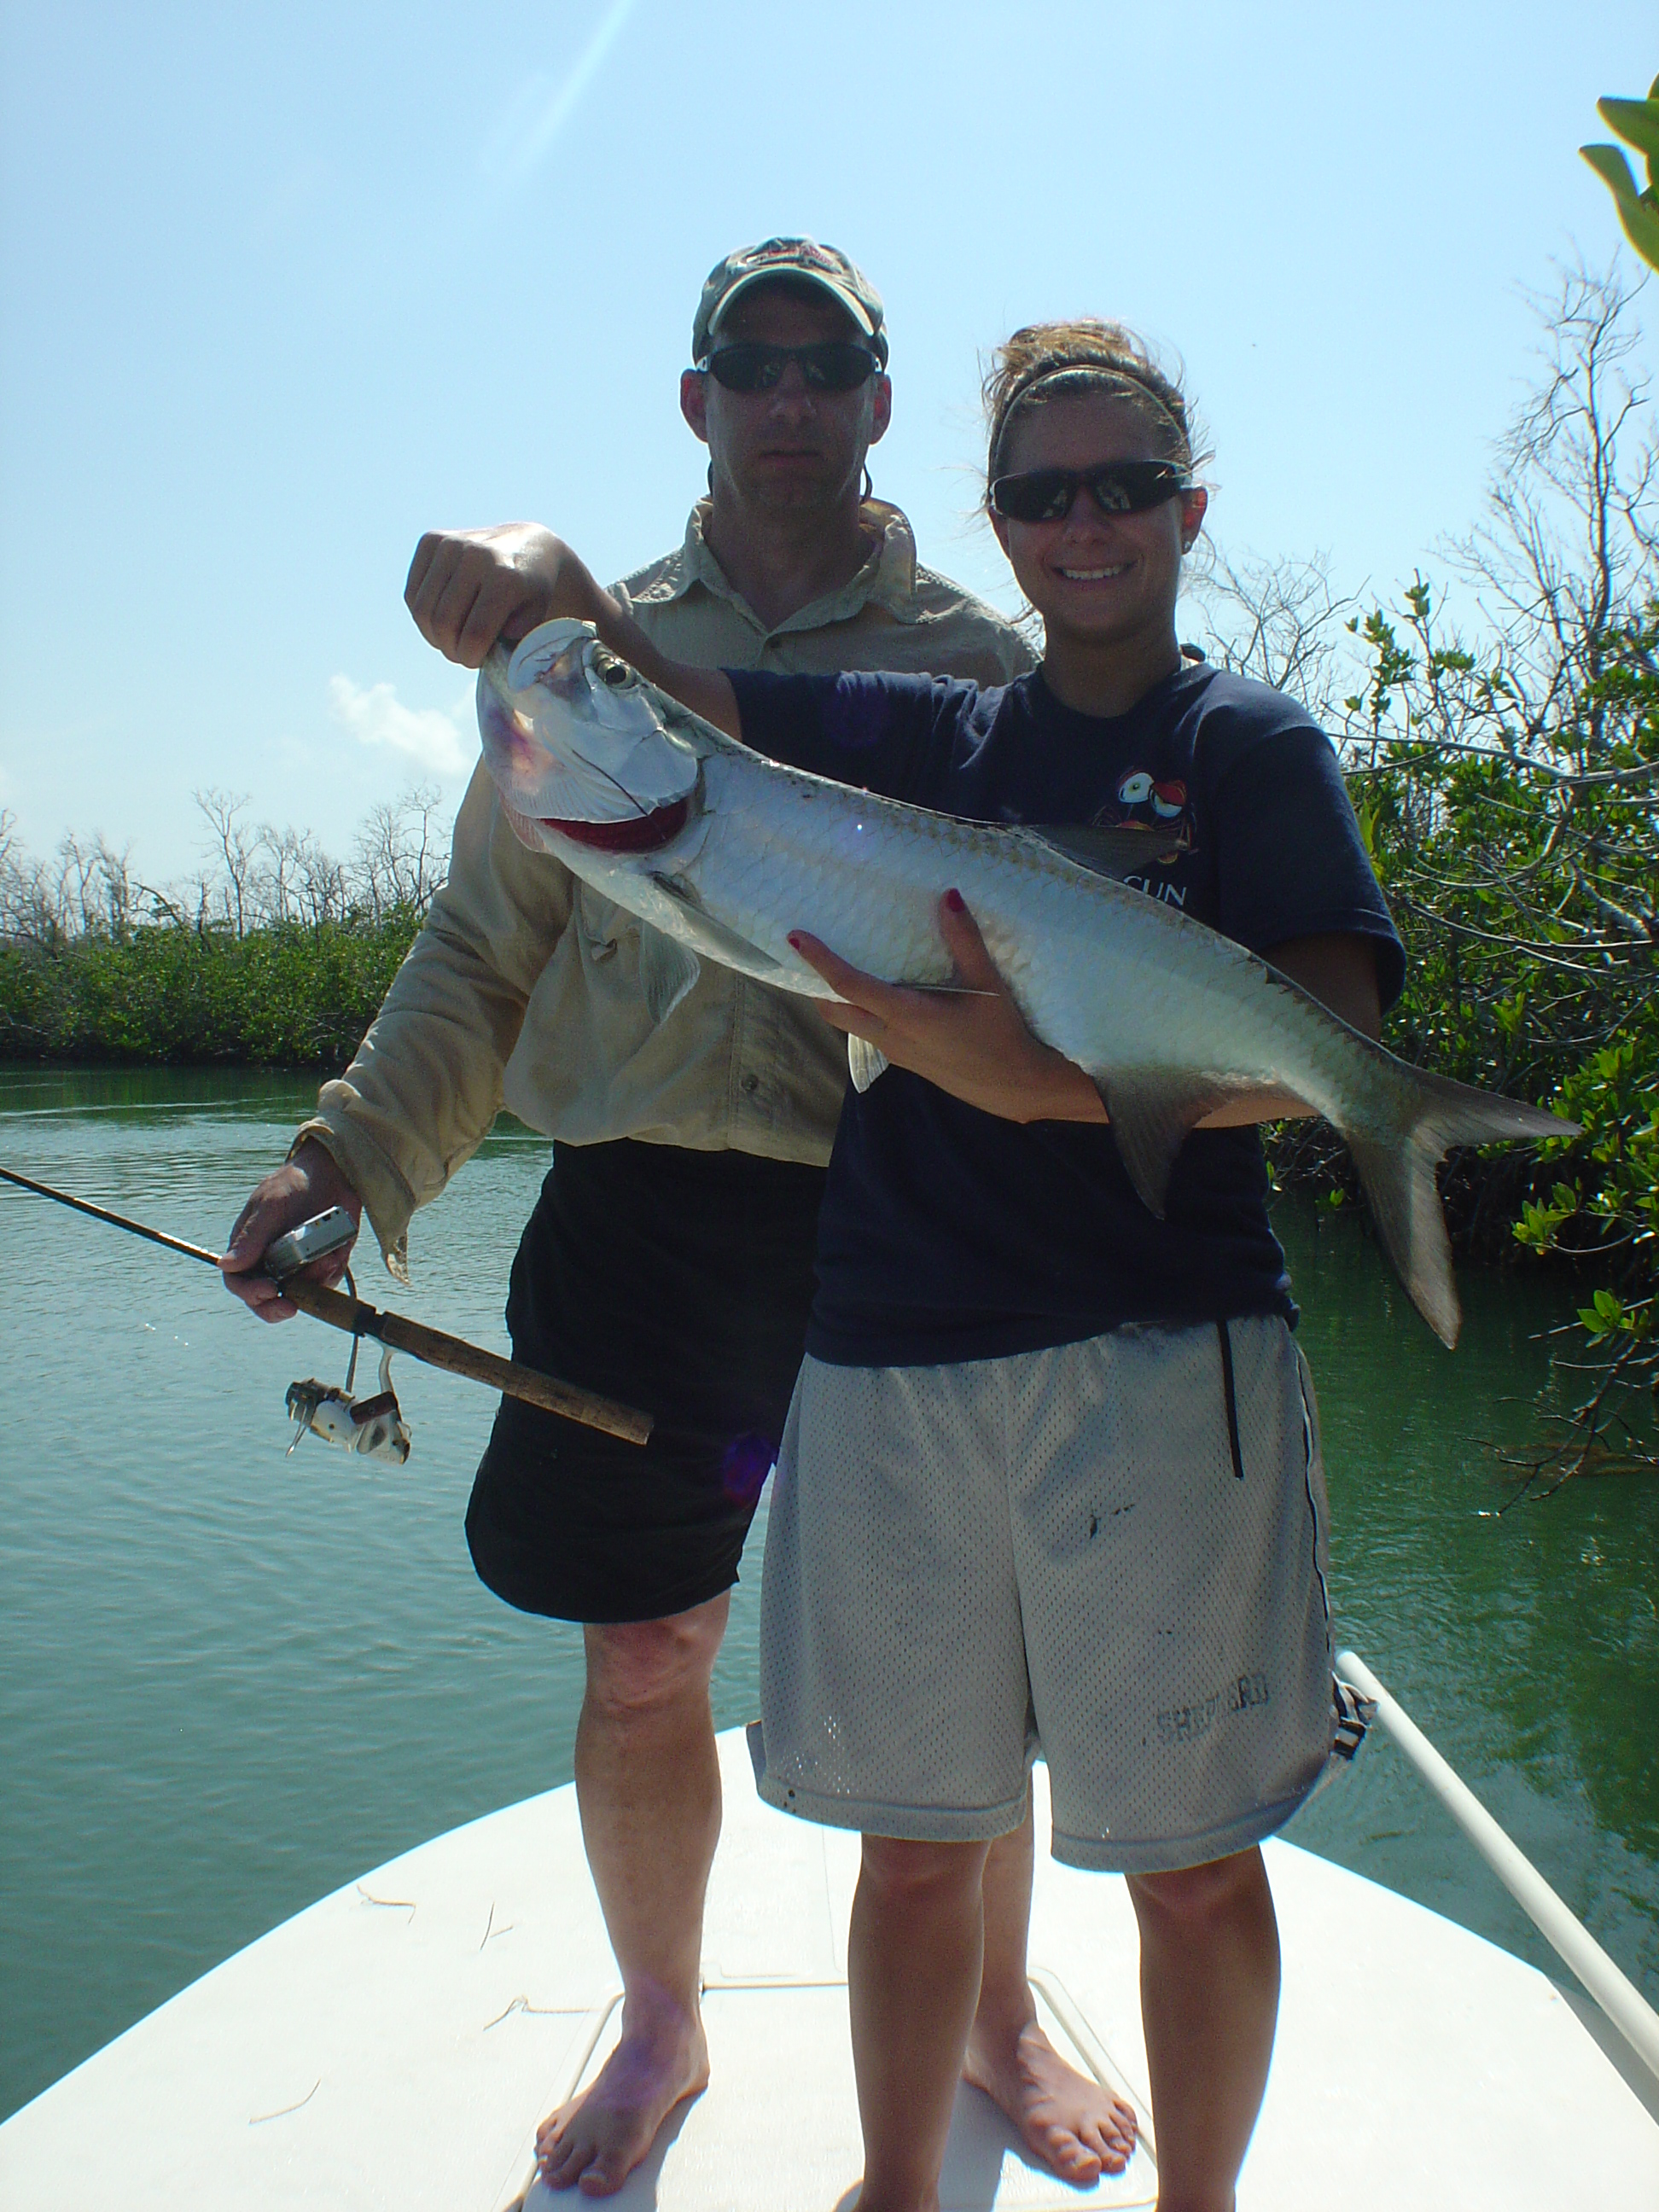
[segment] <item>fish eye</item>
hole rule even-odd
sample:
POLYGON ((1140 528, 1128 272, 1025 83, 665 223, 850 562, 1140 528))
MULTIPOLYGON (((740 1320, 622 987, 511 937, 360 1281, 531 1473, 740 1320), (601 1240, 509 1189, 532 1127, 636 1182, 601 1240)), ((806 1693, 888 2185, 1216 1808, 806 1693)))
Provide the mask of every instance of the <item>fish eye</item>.
POLYGON ((607 655, 598 662, 598 672, 602 681, 610 688, 617 689, 627 688, 635 681, 635 672, 627 663, 612 656, 607 655))

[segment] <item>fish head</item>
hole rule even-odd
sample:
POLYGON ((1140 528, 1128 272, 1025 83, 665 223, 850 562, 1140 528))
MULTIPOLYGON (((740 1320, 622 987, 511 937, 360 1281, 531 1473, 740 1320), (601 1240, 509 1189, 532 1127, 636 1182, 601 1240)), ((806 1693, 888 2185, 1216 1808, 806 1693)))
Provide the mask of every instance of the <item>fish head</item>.
POLYGON ((546 830, 592 842, 583 830, 627 832, 684 805, 698 782, 699 757, 696 748, 665 726, 659 695, 628 664, 601 644, 589 624, 561 620, 543 624, 511 648, 498 644, 487 657, 478 674, 477 709, 484 761, 516 831, 526 843, 552 850, 546 830))

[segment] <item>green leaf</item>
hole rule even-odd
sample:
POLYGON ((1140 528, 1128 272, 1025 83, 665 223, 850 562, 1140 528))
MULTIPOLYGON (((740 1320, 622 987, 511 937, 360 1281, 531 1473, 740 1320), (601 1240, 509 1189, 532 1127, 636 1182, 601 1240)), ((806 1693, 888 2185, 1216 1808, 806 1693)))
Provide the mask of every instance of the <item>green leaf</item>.
MULTIPOLYGON (((1634 176, 1624 155, 1617 148, 1599 144, 1581 147, 1581 154, 1613 191, 1620 221, 1632 247, 1651 267, 1659 268, 1659 202, 1652 190, 1638 194, 1634 176)), ((1650 174, 1655 166, 1655 157, 1650 157, 1650 174)))
POLYGON ((1608 186, 1619 201, 1639 198, 1638 187, 1626 156, 1619 148, 1598 143, 1580 147, 1581 155, 1608 186))
POLYGON ((1650 266, 1659 270, 1659 207, 1650 194, 1635 200, 1617 199, 1616 204, 1620 222, 1633 249, 1650 266))
POLYGON ((1639 149, 1650 161, 1659 158, 1659 101, 1607 98, 1597 100, 1597 111, 1605 123, 1626 143, 1639 149))

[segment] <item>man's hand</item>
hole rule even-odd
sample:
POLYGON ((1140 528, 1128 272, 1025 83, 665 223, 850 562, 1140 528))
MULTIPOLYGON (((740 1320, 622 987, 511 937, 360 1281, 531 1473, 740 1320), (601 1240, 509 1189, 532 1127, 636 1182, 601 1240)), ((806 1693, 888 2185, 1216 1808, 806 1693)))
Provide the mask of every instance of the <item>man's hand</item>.
POLYGON ((886 984, 854 968, 805 933, 793 933, 789 942, 842 998, 817 1005, 832 1026, 873 1042, 893 1065, 908 1068, 971 1105, 1018 1123, 1047 1119, 1103 1122, 1107 1117, 1099 1095, 1087 1073, 1033 1036, 994 965, 959 892, 951 890, 939 902, 940 927, 956 966, 957 990, 940 993, 886 984))
POLYGON ((658 649, 615 596, 601 588, 570 547, 538 524, 513 524, 472 531, 428 532, 419 541, 406 584, 404 599, 422 634, 454 662, 477 669, 497 641, 514 642, 545 621, 562 617, 592 623, 602 642, 653 683, 732 737, 741 737, 735 694, 723 671, 697 668, 672 660, 658 649))
POLYGON ((515 641, 544 622, 561 616, 597 621, 593 580, 562 540, 539 525, 519 523, 476 530, 427 532, 417 545, 405 586, 404 599, 422 635, 453 661, 477 669, 497 641, 515 641))
MULTIPOLYGON (((306 1140, 286 1164, 261 1182, 239 1214, 221 1264, 226 1288, 266 1322, 289 1319, 298 1310, 258 1267, 265 1249, 276 1237, 337 1205, 360 1223, 363 1202, 327 1152, 314 1141, 306 1140)), ((337 1282, 345 1272, 352 1247, 348 1244, 301 1270, 304 1278, 327 1285, 337 1282)))

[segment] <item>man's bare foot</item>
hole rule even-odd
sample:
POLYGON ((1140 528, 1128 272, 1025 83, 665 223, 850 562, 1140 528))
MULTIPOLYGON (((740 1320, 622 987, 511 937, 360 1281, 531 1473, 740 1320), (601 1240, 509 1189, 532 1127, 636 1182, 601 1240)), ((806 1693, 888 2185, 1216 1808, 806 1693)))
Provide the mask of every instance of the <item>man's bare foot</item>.
POLYGON ((1134 2148, 1138 2130, 1133 2109, 1092 2078, 1082 2075, 1065 2063, 1032 2015, 1000 2033, 976 2019, 963 2064, 963 2079, 992 2098, 1018 2132, 1030 2154, 1061 2179, 1080 2188, 1125 2168, 1134 2148))
POLYGON ((679 2015, 673 2026, 657 2023, 650 2033, 626 2033, 589 2088, 541 2123, 537 2134, 537 2160, 540 2179, 550 2190, 577 2188, 584 2196, 602 2197, 615 2191, 648 2152, 665 2118, 678 2102, 701 2093, 708 2080, 707 2042, 700 2022, 679 2015))

